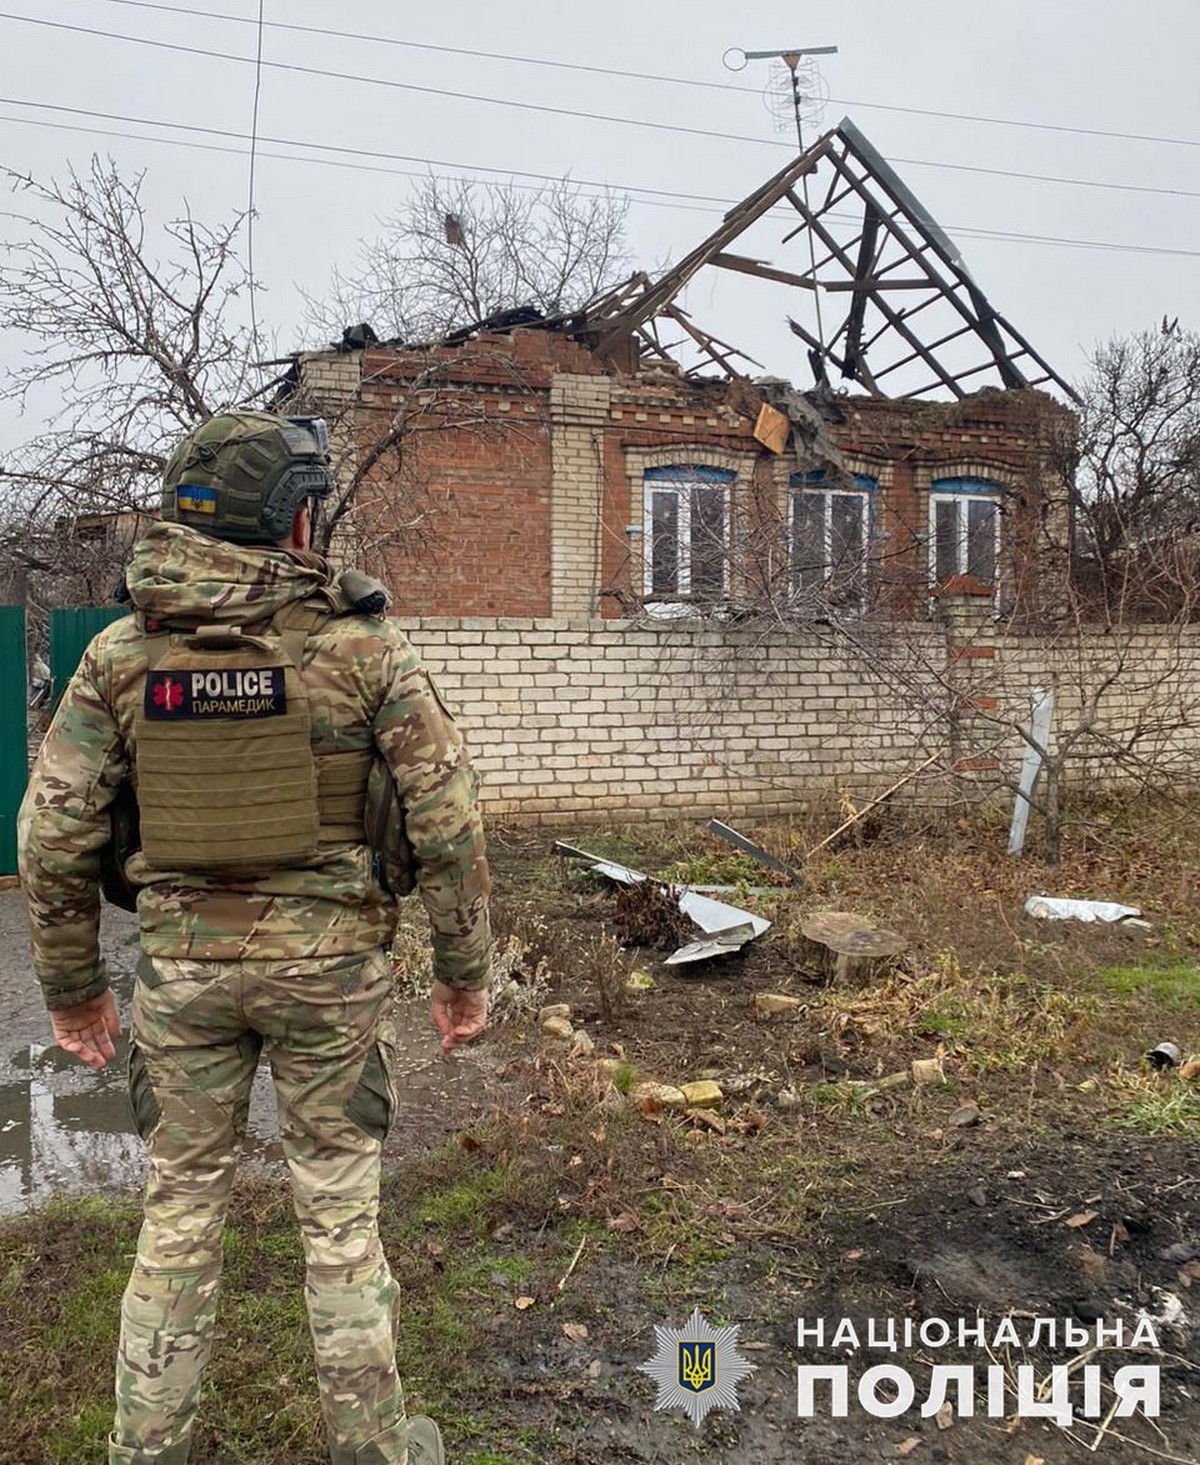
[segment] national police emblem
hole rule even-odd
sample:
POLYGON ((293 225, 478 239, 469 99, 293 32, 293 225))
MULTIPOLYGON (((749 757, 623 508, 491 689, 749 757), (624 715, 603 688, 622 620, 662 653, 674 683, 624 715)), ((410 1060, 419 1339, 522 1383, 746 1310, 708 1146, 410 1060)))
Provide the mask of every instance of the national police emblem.
POLYGON ((709 1411, 715 1407, 738 1411, 737 1386, 755 1368, 737 1350, 738 1325, 712 1328, 697 1307, 681 1329, 656 1325, 657 1353, 638 1369, 654 1379, 658 1386, 656 1409, 683 1409, 698 1429, 709 1411))

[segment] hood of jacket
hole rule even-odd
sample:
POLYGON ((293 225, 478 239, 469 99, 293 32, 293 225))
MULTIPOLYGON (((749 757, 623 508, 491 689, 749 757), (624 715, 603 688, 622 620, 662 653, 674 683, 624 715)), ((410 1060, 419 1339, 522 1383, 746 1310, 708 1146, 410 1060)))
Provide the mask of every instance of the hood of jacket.
POLYGON ((134 606, 151 619, 165 622, 245 624, 266 620, 286 606, 330 591, 327 572, 317 556, 276 549, 245 546, 209 537, 186 526, 159 521, 135 546, 125 579, 134 606))

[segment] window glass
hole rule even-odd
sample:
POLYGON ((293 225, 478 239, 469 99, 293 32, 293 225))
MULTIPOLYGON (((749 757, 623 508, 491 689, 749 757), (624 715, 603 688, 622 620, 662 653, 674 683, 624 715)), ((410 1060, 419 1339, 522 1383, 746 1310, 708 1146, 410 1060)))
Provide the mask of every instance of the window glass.
POLYGON ((700 596, 720 596, 724 593, 726 560, 725 527, 725 491, 723 487, 698 484, 691 487, 690 549, 691 553, 691 593, 700 596))
POLYGON ((984 585, 995 586, 999 575, 998 552, 1001 506, 1001 489, 988 480, 965 477, 933 480, 931 501, 931 577, 938 585, 956 575, 969 575, 984 585))
POLYGON ((939 584, 959 573, 959 550, 960 546, 959 517, 960 503, 952 499, 938 499, 934 504, 935 579, 939 584))
POLYGON ((967 515, 966 572, 986 584, 994 584, 996 575, 996 529, 998 508, 995 502, 981 499, 969 499, 966 505, 967 515))
POLYGON ((645 471, 645 593, 652 598, 717 599, 726 593, 728 577, 729 495, 734 473, 705 466, 669 466, 645 471))
POLYGON ((830 530, 829 543, 833 586, 841 600, 861 604, 864 582, 865 560, 865 501, 863 495, 835 492, 830 495, 830 530))
POLYGON ((826 487, 826 475, 820 471, 792 477, 792 590, 803 600, 841 608, 862 606, 866 591, 866 569, 871 527, 871 495, 878 481, 865 475, 853 475, 858 491, 837 487, 826 487))
POLYGON ((674 490, 656 490, 652 496, 652 516, 651 577, 650 590, 657 595, 679 593, 679 497, 674 490))
POLYGON ((825 578, 825 520, 826 494, 814 492, 800 492, 793 495, 793 558, 794 588, 798 591, 814 591, 821 587, 825 578))

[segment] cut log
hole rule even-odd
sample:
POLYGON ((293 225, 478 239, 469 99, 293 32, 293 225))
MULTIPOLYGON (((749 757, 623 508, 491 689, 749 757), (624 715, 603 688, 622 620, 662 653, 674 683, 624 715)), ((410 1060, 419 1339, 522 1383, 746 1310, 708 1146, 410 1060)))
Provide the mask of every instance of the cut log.
POLYGON ((801 921, 801 931, 827 979, 842 985, 863 986, 884 976, 894 968, 896 958, 907 949, 908 942, 903 936, 879 926, 869 919, 850 912, 823 910, 810 913, 801 921))

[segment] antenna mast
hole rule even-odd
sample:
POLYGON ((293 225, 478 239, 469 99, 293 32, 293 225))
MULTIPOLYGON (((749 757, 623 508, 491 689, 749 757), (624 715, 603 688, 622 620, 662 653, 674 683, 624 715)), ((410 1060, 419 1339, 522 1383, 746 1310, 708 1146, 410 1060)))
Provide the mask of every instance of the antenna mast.
MULTIPOLYGON (((724 53, 723 62, 728 70, 741 71, 751 60, 775 60, 783 62, 791 75, 791 100, 799 152, 804 152, 803 125, 803 109, 806 99, 801 90, 801 58, 838 54, 838 46, 827 46, 794 48, 782 50, 743 51, 734 47, 724 53), (740 63, 730 58, 741 57, 740 63)), ((807 230, 818 340, 823 356, 825 345, 820 294, 816 277, 815 244, 813 230, 807 230)), ((801 184, 805 207, 809 208, 808 174, 804 173, 801 184)), ((814 66, 812 74, 815 81, 817 74, 814 66)))

